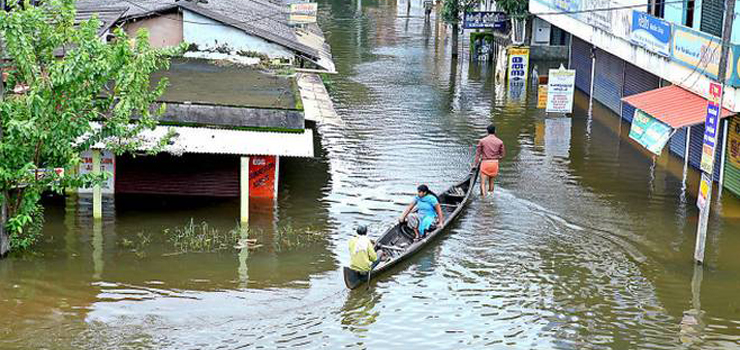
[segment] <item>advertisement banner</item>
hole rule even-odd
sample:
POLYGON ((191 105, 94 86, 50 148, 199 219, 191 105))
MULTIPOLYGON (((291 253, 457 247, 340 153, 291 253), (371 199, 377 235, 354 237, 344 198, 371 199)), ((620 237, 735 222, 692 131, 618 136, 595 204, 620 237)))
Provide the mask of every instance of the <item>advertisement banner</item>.
POLYGON ((537 108, 540 109, 545 109, 547 106, 547 97, 548 86, 543 84, 539 85, 538 86, 538 93, 537 108))
POLYGON ((711 179, 709 175, 705 173, 702 173, 697 201, 697 206, 700 210, 704 210, 706 206, 708 193, 711 183, 711 179))
POLYGON ((275 193, 276 165, 276 160, 275 156, 251 156, 249 166, 249 196, 254 197, 273 198, 275 193))
POLYGON ((465 12, 464 14, 463 29, 502 29, 506 28, 509 19, 505 12, 483 11, 477 11, 473 12, 465 12))
POLYGON ((317 3, 298 3, 294 4, 290 4, 289 9, 290 9, 289 14, 288 22, 291 24, 303 24, 316 23, 317 21, 318 8, 317 3))
MULTIPOLYGON (((115 156, 111 151, 105 150, 101 150, 101 173, 109 172, 110 174, 107 180, 101 184, 101 194, 113 194, 115 189, 115 156)), ((91 149, 81 153, 81 162, 79 166, 79 175, 90 174, 93 172, 93 158, 91 149)), ((85 194, 93 194, 93 187, 90 188, 78 188, 78 193, 85 194)))
MULTIPOLYGON (((707 34, 696 31, 692 29, 673 24, 673 37, 671 54, 671 58, 675 61, 690 68, 697 67, 707 75, 715 78, 717 77, 721 50, 720 39, 707 34)), ((734 64, 728 61, 728 72, 732 72, 734 64)), ((734 56, 730 53, 730 57, 734 56)))
POLYGON ((714 163, 717 132, 719 125, 719 120, 720 110, 719 101, 722 94, 722 86, 716 83, 710 83, 709 93, 710 97, 707 104, 707 110, 705 122, 705 129, 703 141, 701 164, 701 170, 707 173, 712 173, 714 163))
POLYGON ((508 49, 509 58, 508 71, 508 82, 516 81, 520 81, 526 83, 528 75, 529 51, 529 47, 517 48, 513 47, 508 49))
POLYGON ((576 70, 567 70, 562 66, 558 69, 550 69, 548 78, 547 101, 546 112, 551 113, 572 113, 575 84, 575 80, 576 70))
POLYGON ((733 117, 728 129, 728 137, 727 156, 726 160, 728 165, 733 165, 736 169, 740 169, 740 117, 733 117))
POLYGON ((652 117, 641 110, 636 109, 633 118, 629 135, 631 139, 634 140, 654 154, 659 155, 670 137, 672 131, 671 127, 652 117))
POLYGON ((631 42, 648 50, 669 58, 670 51, 671 27, 669 23, 658 18, 652 16, 644 12, 633 10, 631 31, 630 38, 631 42))

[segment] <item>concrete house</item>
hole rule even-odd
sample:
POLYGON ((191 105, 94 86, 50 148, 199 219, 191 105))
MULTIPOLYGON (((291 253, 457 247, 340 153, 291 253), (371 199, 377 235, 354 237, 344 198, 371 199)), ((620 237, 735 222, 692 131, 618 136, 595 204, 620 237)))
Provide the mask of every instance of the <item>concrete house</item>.
MULTIPOLYGON (((334 63, 321 31, 315 23, 299 28, 288 24, 288 7, 262 0, 232 0, 203 3, 184 1, 162 1, 146 0, 124 3, 108 0, 85 0, 77 3, 78 13, 93 14, 117 13, 115 24, 133 36, 141 28, 148 29, 150 43, 157 48, 185 44, 189 47, 184 57, 172 60, 170 68, 153 75, 153 83, 163 77, 169 79, 169 87, 159 101, 167 104, 167 109, 157 128, 143 136, 155 138, 174 130, 176 137, 163 153, 155 156, 115 156, 104 150, 92 150, 83 157, 85 162, 79 171, 94 171, 93 164, 115 175, 99 190, 104 194, 175 195, 228 197, 241 197, 242 222, 247 220, 250 197, 277 198, 281 157, 314 157, 314 130, 306 126, 300 89, 294 71, 303 69, 312 72, 335 72, 334 63)), ((100 216, 101 200, 94 200, 94 214, 100 216)))

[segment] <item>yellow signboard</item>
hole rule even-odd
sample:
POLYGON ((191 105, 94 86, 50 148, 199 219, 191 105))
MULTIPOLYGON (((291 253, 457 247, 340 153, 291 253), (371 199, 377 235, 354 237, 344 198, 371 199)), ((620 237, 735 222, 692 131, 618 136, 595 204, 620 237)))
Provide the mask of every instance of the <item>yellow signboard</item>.
POLYGON ((538 97, 537 108, 540 109, 545 109, 547 105, 547 96, 548 86, 544 84, 538 86, 538 97))
MULTIPOLYGON (((710 75, 717 77, 721 50, 720 39, 684 26, 676 25, 672 25, 673 29, 672 51, 672 58, 677 61, 689 67, 698 68, 710 75)), ((733 71, 733 59, 728 62, 727 76, 730 77, 733 71)), ((729 57, 734 57, 732 51, 729 57)))
POLYGON ((512 47, 508 49, 509 56, 508 73, 508 82, 519 82, 526 83, 528 75, 529 51, 529 47, 518 48, 512 47))
POLYGON ((727 149, 727 164, 731 165, 740 170, 740 117, 732 117, 732 120, 728 128, 728 136, 727 140, 728 144, 727 149))

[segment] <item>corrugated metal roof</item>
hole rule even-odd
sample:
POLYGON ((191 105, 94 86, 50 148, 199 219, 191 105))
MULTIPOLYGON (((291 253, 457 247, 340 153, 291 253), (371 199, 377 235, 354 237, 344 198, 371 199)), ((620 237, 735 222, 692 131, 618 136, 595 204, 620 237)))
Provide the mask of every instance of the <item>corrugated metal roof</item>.
MULTIPOLYGON (((158 126, 153 130, 147 130, 138 135, 142 144, 141 151, 149 149, 172 129, 176 134, 172 141, 172 145, 166 146, 165 152, 176 154, 191 153, 215 154, 252 155, 272 155, 292 157, 314 157, 313 129, 306 129, 301 133, 281 133, 189 127, 180 127, 158 126)), ((99 143, 92 148, 104 148, 104 143, 99 143)), ((92 124, 94 128, 99 128, 99 125, 92 124)))
MULTIPOLYGON (((675 85, 669 86, 622 98, 623 101, 647 113, 674 128, 679 128, 692 125, 704 123, 705 122, 707 107, 707 100, 702 97, 675 85)), ((720 118, 725 118, 735 113, 723 108, 720 118)))

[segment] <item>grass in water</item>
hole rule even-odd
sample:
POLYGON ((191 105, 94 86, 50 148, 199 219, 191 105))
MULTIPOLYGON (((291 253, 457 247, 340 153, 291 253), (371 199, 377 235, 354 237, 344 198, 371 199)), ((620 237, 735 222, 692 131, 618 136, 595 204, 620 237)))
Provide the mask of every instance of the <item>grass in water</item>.
POLYGON ((164 233, 170 243, 172 243, 176 250, 180 252, 212 252, 229 249, 233 248, 239 241, 241 237, 241 231, 239 227, 224 233, 204 222, 196 224, 192 218, 189 223, 182 227, 171 229, 165 229, 164 233))

